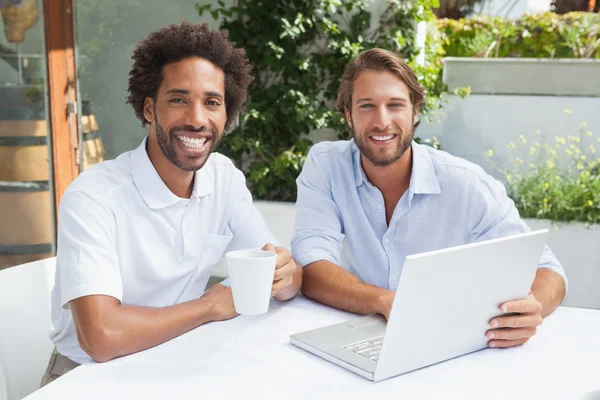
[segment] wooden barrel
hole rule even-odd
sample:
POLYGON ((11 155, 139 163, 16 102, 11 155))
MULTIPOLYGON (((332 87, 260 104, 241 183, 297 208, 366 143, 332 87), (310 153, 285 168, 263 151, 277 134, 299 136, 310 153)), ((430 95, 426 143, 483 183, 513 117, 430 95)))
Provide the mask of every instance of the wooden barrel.
MULTIPOLYGON (((47 124, 45 120, 0 120, 0 269, 52 256, 53 221, 52 214, 52 201, 49 184, 49 155, 47 131, 47 124)), ((103 160, 104 155, 102 141, 98 134, 97 125, 85 126, 83 153, 84 168, 103 160)), ((92 115, 86 115, 86 120, 95 119, 92 115)))

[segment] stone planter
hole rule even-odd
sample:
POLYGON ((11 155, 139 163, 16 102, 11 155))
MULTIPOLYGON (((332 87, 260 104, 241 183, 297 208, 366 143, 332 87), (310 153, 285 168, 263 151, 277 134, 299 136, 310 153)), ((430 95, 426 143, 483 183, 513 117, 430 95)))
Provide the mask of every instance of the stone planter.
POLYGON ((547 228, 550 230, 548 244, 565 269, 569 283, 569 293, 563 305, 570 306, 600 309, 600 224, 594 224, 588 227, 582 223, 563 223, 557 224, 549 220, 526 219, 526 222, 532 230, 547 228))
POLYGON ((545 95, 558 96, 596 97, 600 95, 600 79, 594 78, 600 76, 600 60, 592 59, 548 59, 526 58, 484 58, 450 57, 444 59, 444 65, 443 78, 450 90, 460 87, 470 86, 473 94, 545 95))

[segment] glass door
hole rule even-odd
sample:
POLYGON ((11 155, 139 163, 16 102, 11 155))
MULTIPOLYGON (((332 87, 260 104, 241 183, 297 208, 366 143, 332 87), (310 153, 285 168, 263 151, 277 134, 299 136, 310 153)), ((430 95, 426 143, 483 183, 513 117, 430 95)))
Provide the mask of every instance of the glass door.
POLYGON ((41 2, 37 0, 0 0, 0 180, 0 269, 52 256, 53 235, 53 203, 51 192, 52 188, 49 140, 49 127, 47 115, 47 79, 43 9, 41 2))

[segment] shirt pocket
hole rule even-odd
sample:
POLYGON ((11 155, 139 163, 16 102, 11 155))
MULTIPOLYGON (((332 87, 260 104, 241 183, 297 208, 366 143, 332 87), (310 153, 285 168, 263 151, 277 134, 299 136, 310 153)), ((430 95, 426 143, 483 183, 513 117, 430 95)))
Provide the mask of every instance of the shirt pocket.
POLYGON ((199 262, 199 266, 203 269, 211 270, 225 254, 226 251, 234 236, 217 235, 211 234, 205 234, 200 254, 198 258, 199 262))

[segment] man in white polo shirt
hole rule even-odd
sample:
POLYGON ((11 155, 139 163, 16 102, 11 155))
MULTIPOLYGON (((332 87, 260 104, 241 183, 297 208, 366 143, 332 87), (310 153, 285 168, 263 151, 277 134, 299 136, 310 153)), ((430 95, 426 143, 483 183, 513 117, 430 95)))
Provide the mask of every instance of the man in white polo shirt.
POLYGON ((66 191, 59 209, 56 284, 52 294, 52 339, 56 347, 42 381, 42 386, 82 363, 106 361, 155 346, 207 322, 225 320, 236 316, 230 288, 220 283, 204 293, 212 268, 228 249, 265 248, 278 252, 272 294, 279 300, 293 298, 301 287, 302 269, 297 268, 288 250, 272 245, 277 242, 253 204, 242 173, 223 155, 211 153, 239 112, 247 96, 247 88, 252 80, 251 68, 243 50, 234 48, 225 31, 210 31, 206 25, 183 24, 171 25, 151 34, 134 49, 129 82, 129 102, 144 126, 149 125, 149 135, 138 148, 83 172, 66 191))

